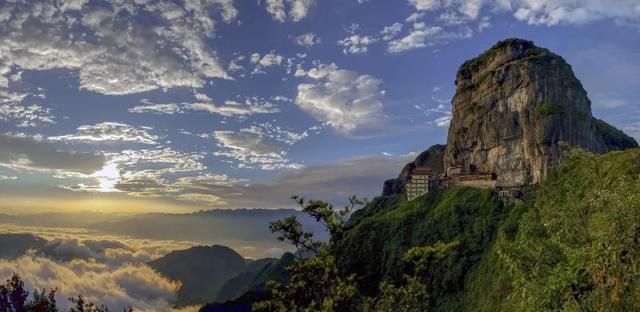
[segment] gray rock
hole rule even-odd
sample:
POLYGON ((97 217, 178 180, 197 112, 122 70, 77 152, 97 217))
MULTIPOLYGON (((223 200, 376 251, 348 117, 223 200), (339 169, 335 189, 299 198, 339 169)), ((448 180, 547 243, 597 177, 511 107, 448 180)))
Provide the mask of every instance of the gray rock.
POLYGON ((452 164, 463 164, 465 168, 475 164, 479 172, 497 173, 497 186, 516 186, 539 183, 551 167, 557 164, 562 158, 561 141, 593 152, 600 153, 639 146, 635 140, 602 121, 592 117, 590 101, 582 85, 564 59, 546 49, 535 46, 533 42, 519 39, 509 39, 500 42, 481 55, 464 63, 457 73, 456 82, 457 89, 452 104, 452 120, 449 130, 444 162, 448 166, 452 164))

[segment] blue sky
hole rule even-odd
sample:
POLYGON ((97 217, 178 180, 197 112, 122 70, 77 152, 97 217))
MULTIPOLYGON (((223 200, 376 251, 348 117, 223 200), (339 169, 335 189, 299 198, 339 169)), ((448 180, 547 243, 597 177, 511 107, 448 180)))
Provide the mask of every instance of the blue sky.
POLYGON ((406 161, 432 144, 445 142, 457 66, 505 38, 514 37, 526 38, 563 56, 573 67, 592 100, 594 114, 640 139, 640 106, 637 93, 640 88, 640 3, 636 0, 603 1, 591 0, 288 0, 246 1, 233 0, 35 1, 0 1, 0 195, 7 200, 0 204, 0 212, 23 213, 50 210, 99 210, 125 212, 160 211, 187 211, 216 208, 290 206, 289 195, 298 194, 336 201, 351 194, 371 197, 379 192, 384 179, 395 176, 406 161))

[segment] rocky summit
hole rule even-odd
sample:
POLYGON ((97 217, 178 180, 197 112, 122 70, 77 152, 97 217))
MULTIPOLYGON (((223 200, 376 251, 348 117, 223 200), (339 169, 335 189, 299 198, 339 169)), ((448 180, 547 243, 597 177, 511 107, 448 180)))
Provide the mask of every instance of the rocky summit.
POLYGON ((420 155, 416 161, 406 166, 398 178, 386 181, 383 194, 402 193, 404 183, 417 163, 438 163, 437 173, 444 166, 445 175, 449 168, 491 174, 496 177, 496 187, 516 187, 539 183, 551 168, 562 160, 562 142, 572 146, 578 146, 588 151, 599 153, 637 147, 635 140, 607 123, 592 116, 591 103, 586 92, 570 66, 562 57, 536 45, 531 41, 519 39, 508 39, 499 42, 482 54, 464 63, 458 71, 455 82, 457 89, 452 101, 452 119, 443 153, 438 152, 443 146, 437 146, 420 155), (443 157, 442 161, 433 158, 443 157))

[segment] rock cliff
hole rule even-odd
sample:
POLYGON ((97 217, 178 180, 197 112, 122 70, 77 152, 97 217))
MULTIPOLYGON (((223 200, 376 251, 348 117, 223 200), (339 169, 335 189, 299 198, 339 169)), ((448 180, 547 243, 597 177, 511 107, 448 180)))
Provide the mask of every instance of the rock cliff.
POLYGON ((561 57, 546 49, 535 46, 533 42, 519 39, 509 39, 498 43, 483 54, 464 63, 459 70, 456 77, 457 90, 452 103, 452 120, 448 135, 444 161, 446 165, 461 164, 467 169, 473 164, 479 172, 497 173, 497 186, 517 186, 540 182, 550 168, 561 160, 561 141, 597 153, 639 146, 635 140, 602 121, 592 117, 590 101, 580 82, 575 76, 570 65, 561 57))
MULTIPOLYGON (((440 145, 443 162, 432 160, 440 154, 426 151, 431 163, 438 163, 438 168, 461 165, 464 171, 474 170, 484 173, 496 173, 498 186, 509 187, 539 183, 551 167, 562 160, 561 141, 597 153, 639 147, 635 140, 612 126, 592 116, 591 103, 580 81, 576 78, 570 65, 561 57, 543 48, 537 47, 533 42, 520 39, 509 39, 500 42, 479 56, 466 62, 460 67, 455 80, 457 90, 452 102, 452 121, 449 129, 446 148, 440 145)), ((417 165, 414 161, 405 167, 399 177, 385 182, 383 195, 401 193, 412 169, 417 165)))

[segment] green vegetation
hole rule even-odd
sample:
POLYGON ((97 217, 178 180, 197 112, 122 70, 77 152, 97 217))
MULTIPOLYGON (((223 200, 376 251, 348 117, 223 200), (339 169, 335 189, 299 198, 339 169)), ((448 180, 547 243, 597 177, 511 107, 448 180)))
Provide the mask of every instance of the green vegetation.
POLYGON ((514 310, 523 311, 633 311, 640 309, 640 281, 637 277, 640 267, 640 152, 636 150, 595 155, 579 150, 573 150, 566 161, 551 173, 540 187, 533 198, 512 213, 513 222, 503 224, 494 246, 469 279, 470 293, 470 301, 475 303, 478 311, 514 310), (479 291, 482 287, 484 293, 493 293, 493 300, 482 300, 479 291), (493 289, 487 289, 489 283, 493 289))
POLYGON ((540 102, 534 109, 534 114, 535 118, 539 119, 543 119, 557 114, 563 114, 564 110, 560 105, 556 105, 548 102, 540 102))
MULTIPOLYGON (((316 255, 306 260, 300 258, 289 271, 292 276, 291 282, 270 288, 272 292, 268 305, 259 304, 262 311, 640 311, 640 157, 640 149, 597 155, 575 149, 568 151, 564 162, 552 171, 541 185, 528 191, 522 201, 503 204, 490 191, 467 188, 453 188, 441 193, 432 193, 410 202, 404 201, 395 196, 378 198, 354 214, 349 222, 330 220, 345 220, 327 211, 327 205, 314 205, 325 212, 314 214, 338 235, 329 243, 301 244, 319 248, 316 255), (278 306, 284 302, 298 302, 296 306, 278 306)), ((284 222, 273 230, 302 233, 295 224, 284 222)), ((306 235, 292 235, 285 239, 305 239, 306 235)))
POLYGON ((474 58, 463 63, 458 72, 458 76, 466 76, 476 71, 486 62, 494 57, 498 53, 507 47, 515 45, 523 45, 525 48, 525 57, 530 58, 552 55, 550 51, 546 49, 535 46, 533 42, 531 41, 515 38, 498 41, 493 47, 474 58))
MULTIPOLYGON (((483 251, 488 248, 492 237, 504 213, 504 206, 491 191, 472 188, 453 188, 442 193, 432 193, 410 202, 403 201, 381 213, 348 224, 345 238, 339 242, 336 254, 338 265, 344 272, 356 274, 363 293, 370 296, 375 296, 381 282, 386 281, 402 283, 404 275, 411 273, 411 266, 404 261, 405 253, 415 246, 429 246, 441 242, 458 242, 459 246, 453 250, 445 262, 435 265, 421 276, 422 281, 429 287, 435 308, 441 306, 445 309, 454 309, 460 295, 467 268, 478 262, 483 251)), ((365 214, 371 206, 363 208, 365 214)))
POLYGON ((605 143, 609 146, 615 147, 619 149, 629 148, 634 147, 638 147, 638 144, 635 140, 616 128, 605 122, 597 118, 593 118, 592 121, 594 126, 596 130, 604 139, 605 143))

